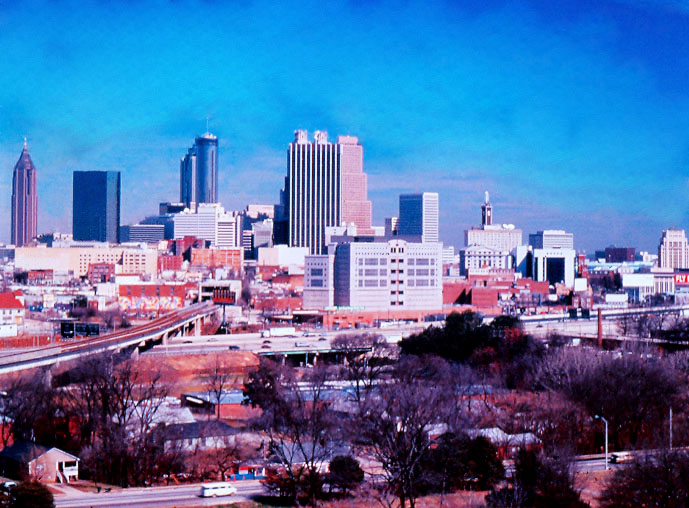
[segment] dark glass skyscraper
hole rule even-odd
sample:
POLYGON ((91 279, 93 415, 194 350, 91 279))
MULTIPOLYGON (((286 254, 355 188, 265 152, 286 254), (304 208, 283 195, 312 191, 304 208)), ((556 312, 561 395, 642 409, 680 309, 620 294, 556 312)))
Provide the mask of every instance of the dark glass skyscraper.
POLYGON ((13 176, 12 195, 11 240, 15 246, 20 247, 29 243, 37 234, 37 203, 36 170, 29 155, 26 140, 22 152, 14 168, 13 176))
POLYGON ((120 172, 108 171, 74 171, 73 176, 73 236, 75 240, 90 240, 119 243, 120 205, 120 172))
POLYGON ((180 200, 188 207, 194 207, 200 203, 218 203, 217 192, 218 152, 218 137, 206 132, 203 136, 196 137, 194 144, 180 162, 180 200))

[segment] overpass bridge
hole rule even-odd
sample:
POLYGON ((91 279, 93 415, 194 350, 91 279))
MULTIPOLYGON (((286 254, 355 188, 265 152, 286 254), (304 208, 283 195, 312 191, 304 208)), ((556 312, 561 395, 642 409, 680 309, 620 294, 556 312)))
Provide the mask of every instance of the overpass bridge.
POLYGON ((218 308, 210 302, 201 302, 170 313, 142 325, 117 331, 109 334, 89 339, 82 340, 73 344, 64 343, 7 354, 0 356, 0 374, 14 373, 35 368, 58 365, 63 362, 73 361, 83 357, 108 351, 119 352, 123 350, 132 349, 134 354, 138 354, 139 349, 153 343, 159 342, 165 345, 172 336, 190 333, 201 336, 201 329, 205 320, 217 312, 218 308))
MULTIPOLYGON (((648 307, 618 308, 601 308, 601 317, 605 320, 616 320, 631 316, 643 314, 666 314, 677 313, 681 316, 689 316, 689 304, 683 304, 681 305, 671 305, 648 307)), ((563 321, 563 320, 570 321, 569 313, 554 313, 552 314, 539 314, 535 315, 521 316, 520 319, 523 323, 541 323, 563 321)), ((597 313, 598 309, 592 309, 591 314, 589 319, 594 320, 597 318, 597 313)), ((578 320, 586 320, 586 318, 579 317, 578 320)))

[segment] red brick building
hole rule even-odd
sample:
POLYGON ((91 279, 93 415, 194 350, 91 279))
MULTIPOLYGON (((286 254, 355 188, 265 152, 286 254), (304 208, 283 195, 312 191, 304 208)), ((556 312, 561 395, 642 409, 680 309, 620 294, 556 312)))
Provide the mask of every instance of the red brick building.
POLYGON ((238 273, 241 272, 244 258, 244 249, 240 247, 235 248, 227 248, 223 249, 209 248, 192 248, 191 253, 191 264, 194 266, 205 266, 209 268, 225 268, 230 269, 238 273))
POLYGON ((177 271, 182 269, 183 259, 183 255, 162 254, 158 254, 158 266, 157 268, 158 272, 171 270, 172 271, 177 271))
POLYGON ((110 282, 114 280, 115 272, 115 265, 111 263, 92 263, 88 265, 87 278, 91 284, 110 282))

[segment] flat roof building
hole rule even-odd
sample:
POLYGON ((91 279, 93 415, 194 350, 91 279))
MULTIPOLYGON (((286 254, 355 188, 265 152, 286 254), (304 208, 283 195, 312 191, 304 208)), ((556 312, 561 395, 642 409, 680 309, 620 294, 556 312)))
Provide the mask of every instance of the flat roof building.
POLYGON ((563 230, 543 230, 529 236, 529 244, 535 249, 574 249, 573 238, 573 234, 567 233, 563 230))
MULTIPOLYGON (((397 223, 397 235, 408 239, 409 240, 423 243, 430 242, 438 242, 439 234, 439 197, 437 192, 424 192, 416 194, 404 194, 399 196, 399 215, 397 223)), ((393 226, 392 220, 390 226, 391 230, 393 226)))
POLYGON ((103 242, 119 243, 121 180, 119 171, 74 171, 73 176, 73 240, 92 240, 103 242))
POLYGON ((397 238, 385 242, 363 243, 345 243, 330 246, 327 255, 307 256, 305 262, 304 297, 304 309, 326 310, 332 307, 349 308, 359 308, 368 311, 408 310, 438 311, 442 310, 442 243, 411 243, 397 238))

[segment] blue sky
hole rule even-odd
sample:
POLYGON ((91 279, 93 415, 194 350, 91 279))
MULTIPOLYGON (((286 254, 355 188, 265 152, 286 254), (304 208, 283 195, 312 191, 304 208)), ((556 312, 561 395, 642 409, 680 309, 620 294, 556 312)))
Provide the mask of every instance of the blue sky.
POLYGON ((0 0, 0 171, 1 240, 9 237, 11 174, 26 134, 39 177, 39 231, 71 231, 71 175, 74 170, 121 170, 123 223, 131 223, 156 212, 158 201, 178 200, 179 160, 210 116, 211 130, 220 137, 220 198, 227 208, 242 208, 248 203, 275 203, 285 176, 285 149, 297 127, 358 136, 363 144, 375 222, 396 214, 398 194, 412 191, 440 191, 442 240, 461 247, 464 229, 479 222, 483 191, 490 190, 497 222, 516 224, 527 233, 546 228, 563 228, 574 233, 576 247, 590 252, 610 244, 655 250, 662 228, 688 226, 689 150, 689 8, 682 0, 623 2, 587 1, 461 2, 370 1, 228 2, 198 1, 65 1, 41 2, 0 0))

